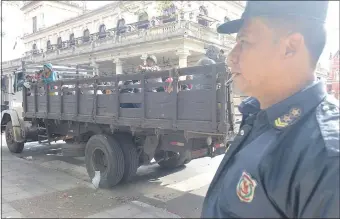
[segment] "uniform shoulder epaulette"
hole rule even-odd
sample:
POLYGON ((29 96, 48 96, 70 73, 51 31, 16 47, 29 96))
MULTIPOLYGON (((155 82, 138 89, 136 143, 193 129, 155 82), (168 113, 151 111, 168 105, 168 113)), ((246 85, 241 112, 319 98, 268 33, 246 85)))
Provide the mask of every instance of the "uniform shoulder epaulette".
POLYGON ((339 111, 339 101, 334 98, 335 97, 327 96, 319 105, 316 110, 316 116, 317 120, 320 130, 322 136, 325 144, 325 147, 333 153, 330 154, 334 155, 339 156, 339 132, 339 124, 340 120, 339 111))

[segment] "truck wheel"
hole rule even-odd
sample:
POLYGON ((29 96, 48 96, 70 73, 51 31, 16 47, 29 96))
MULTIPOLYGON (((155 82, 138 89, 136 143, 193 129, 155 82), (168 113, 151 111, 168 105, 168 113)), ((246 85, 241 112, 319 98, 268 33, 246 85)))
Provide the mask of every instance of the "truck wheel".
POLYGON ((122 177, 122 182, 127 182, 131 180, 136 174, 137 170, 139 166, 139 157, 137 152, 136 145, 133 143, 132 136, 128 134, 116 134, 115 137, 119 143, 121 147, 122 151, 124 155, 125 165, 123 179, 122 177))
POLYGON ((6 126, 5 133, 7 146, 10 151, 10 152, 15 153, 20 153, 22 152, 24 147, 24 143, 21 143, 15 142, 14 137, 12 123, 13 122, 9 121, 6 126))
POLYGON ((105 135, 99 134, 91 137, 87 143, 85 151, 85 162, 87 171, 91 181, 95 175, 95 171, 100 171, 100 178, 99 187, 104 188, 109 188, 114 186, 118 184, 121 180, 123 176, 124 172, 124 156, 122 151, 117 141, 113 137, 105 135))
POLYGON ((164 160, 163 161, 165 151, 160 151, 155 154, 155 159, 156 161, 160 166, 161 167, 165 169, 173 169, 181 166, 185 164, 190 162, 191 158, 187 155, 189 155, 190 151, 188 151, 180 153, 169 151, 167 151, 169 158, 170 159, 164 160))

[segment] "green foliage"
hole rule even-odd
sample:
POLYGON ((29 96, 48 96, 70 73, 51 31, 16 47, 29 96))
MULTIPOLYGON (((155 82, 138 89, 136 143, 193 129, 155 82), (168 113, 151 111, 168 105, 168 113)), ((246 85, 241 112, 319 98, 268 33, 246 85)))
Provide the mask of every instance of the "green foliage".
POLYGON ((139 0, 138 5, 133 4, 131 5, 128 4, 128 5, 123 1, 121 1, 118 7, 123 11, 125 11, 135 15, 138 15, 146 12, 146 5, 145 7, 146 2, 144 1, 140 1, 139 0))
POLYGON ((162 12, 166 9, 170 7, 173 3, 173 1, 157 1, 157 8, 158 12, 162 12))

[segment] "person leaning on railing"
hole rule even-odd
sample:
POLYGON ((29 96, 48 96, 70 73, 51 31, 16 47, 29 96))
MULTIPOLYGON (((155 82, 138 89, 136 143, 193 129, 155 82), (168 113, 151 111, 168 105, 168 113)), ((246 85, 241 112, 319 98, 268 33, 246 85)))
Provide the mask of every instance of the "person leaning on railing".
MULTIPOLYGON (((46 65, 45 63, 43 67, 44 69, 44 73, 41 78, 41 82, 45 85, 48 85, 48 90, 53 89, 54 89, 54 86, 51 87, 49 84, 55 81, 56 81, 56 74, 53 70, 53 68, 52 64, 48 63, 46 65)), ((53 92, 49 92, 48 95, 54 95, 57 93, 53 92)))
MULTIPOLYGON (((157 64, 157 58, 153 55, 149 56, 148 56, 146 60, 146 65, 140 65, 138 68, 139 71, 144 72, 148 71, 151 72, 156 71, 160 71, 161 69, 157 64)), ((160 77, 156 78, 150 78, 146 80, 146 83, 160 83, 162 82, 162 78, 160 77)), ((156 92, 164 91, 164 90, 163 86, 158 88, 154 88, 149 91, 156 92)))

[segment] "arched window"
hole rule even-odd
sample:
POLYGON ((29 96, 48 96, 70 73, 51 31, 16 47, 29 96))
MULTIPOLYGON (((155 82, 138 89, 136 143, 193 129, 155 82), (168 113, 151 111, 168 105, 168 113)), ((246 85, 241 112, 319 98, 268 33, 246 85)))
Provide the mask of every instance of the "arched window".
POLYGON ((117 21, 116 32, 117 36, 118 36, 126 32, 127 31, 127 27, 125 23, 125 19, 123 18, 122 18, 117 21))
POLYGON ((99 33, 98 37, 101 38, 105 38, 106 36, 106 28, 105 24, 101 24, 99 27, 99 33))
POLYGON ((60 37, 58 37, 57 42, 57 47, 58 49, 62 48, 62 38, 60 37))
POLYGON ((72 45, 70 46, 75 45, 75 40, 74 33, 71 33, 69 37, 69 44, 72 45))
POLYGON ((90 33, 88 29, 85 29, 83 32, 83 42, 88 42, 90 39, 90 33))
POLYGON ((139 12, 138 19, 138 23, 137 25, 138 29, 147 29, 149 26, 150 25, 149 18, 148 14, 145 12, 141 12, 140 14, 139 12))
POLYGON ((121 28, 125 26, 126 26, 125 19, 123 18, 117 21, 117 29, 121 28))
POLYGON ((152 21, 151 19, 151 25, 152 27, 156 26, 156 22, 154 18, 152 21))
POLYGON ((35 42, 32 46, 32 50, 37 50, 37 46, 35 42))
POLYGON ((202 25, 203 26, 207 26, 205 27, 209 26, 209 21, 208 21, 203 17, 201 16, 208 16, 208 12, 206 8, 204 6, 200 6, 199 9, 198 23, 202 25))
POLYGON ((147 12, 143 12, 139 14, 138 17, 138 21, 145 21, 149 19, 147 12))
POLYGON ((200 15, 203 15, 208 16, 208 11, 204 6, 200 6, 199 9, 200 15))
POLYGON ((103 33, 104 32, 106 31, 106 27, 105 24, 101 24, 99 28, 99 32, 103 33))
POLYGON ((52 48, 51 42, 49 39, 46 44, 46 46, 47 50, 51 50, 52 48))

